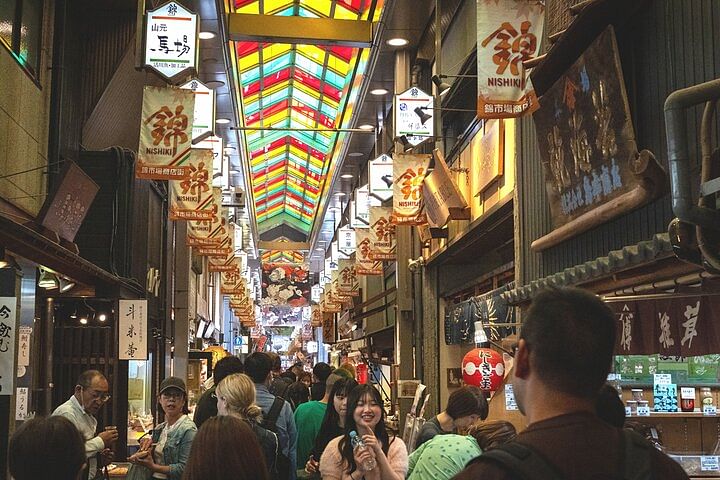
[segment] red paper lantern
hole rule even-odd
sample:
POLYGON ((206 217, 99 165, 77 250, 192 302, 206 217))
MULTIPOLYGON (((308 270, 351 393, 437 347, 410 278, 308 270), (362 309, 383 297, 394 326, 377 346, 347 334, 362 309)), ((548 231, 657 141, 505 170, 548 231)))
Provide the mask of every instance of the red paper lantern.
POLYGON ((475 348, 466 354, 462 361, 463 379, 466 385, 474 385, 485 391, 496 391, 500 385, 504 375, 504 363, 501 354, 494 350, 489 348, 475 348))

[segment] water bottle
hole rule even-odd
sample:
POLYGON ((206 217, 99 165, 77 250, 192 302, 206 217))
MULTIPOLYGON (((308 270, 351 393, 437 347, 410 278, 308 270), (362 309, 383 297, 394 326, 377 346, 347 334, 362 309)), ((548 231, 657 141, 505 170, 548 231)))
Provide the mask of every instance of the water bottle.
MULTIPOLYGON (((360 449, 365 449, 367 448, 362 439, 358 436, 357 432, 353 430, 349 433, 353 450, 360 449)), ((363 463, 362 467, 366 472, 374 469, 377 464, 375 458, 367 458, 363 463)))

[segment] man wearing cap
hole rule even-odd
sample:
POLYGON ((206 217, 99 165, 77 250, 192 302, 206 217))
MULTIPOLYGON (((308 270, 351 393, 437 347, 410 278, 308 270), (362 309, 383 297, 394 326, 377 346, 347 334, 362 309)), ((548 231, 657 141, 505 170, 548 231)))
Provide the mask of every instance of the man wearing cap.
POLYGON ((94 417, 110 398, 108 381, 102 373, 96 370, 89 370, 82 373, 78 379, 73 394, 67 401, 56 408, 52 414, 65 417, 73 423, 80 432, 85 441, 85 450, 88 461, 87 478, 92 479, 98 474, 98 460, 97 455, 101 454, 106 461, 112 460, 113 455, 110 447, 118 438, 117 427, 108 427, 102 432, 96 434, 98 420, 94 417))

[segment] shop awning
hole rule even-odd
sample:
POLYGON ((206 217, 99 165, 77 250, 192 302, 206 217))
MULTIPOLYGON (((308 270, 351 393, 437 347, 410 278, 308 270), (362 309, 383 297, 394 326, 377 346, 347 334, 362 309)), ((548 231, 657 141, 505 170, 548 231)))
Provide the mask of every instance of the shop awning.
POLYGON ((108 272, 85 259, 77 254, 27 226, 18 223, 0 213, 0 244, 10 251, 24 258, 90 286, 95 287, 96 291, 101 291, 119 297, 144 297, 143 289, 138 285, 129 282, 108 272))

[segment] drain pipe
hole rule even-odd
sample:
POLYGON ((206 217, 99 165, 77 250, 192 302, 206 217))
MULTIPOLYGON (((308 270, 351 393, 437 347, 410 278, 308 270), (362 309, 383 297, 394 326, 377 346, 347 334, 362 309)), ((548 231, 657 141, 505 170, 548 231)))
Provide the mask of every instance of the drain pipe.
POLYGON ((686 122, 686 110, 691 107, 720 97, 720 78, 708 82, 675 91, 668 96, 664 105, 672 199, 672 206, 674 214, 682 221, 688 222, 703 228, 717 229, 720 224, 720 211, 697 205, 693 202, 690 181, 688 142, 688 136, 686 122))
MULTIPOLYGON (((706 103, 702 118, 700 135, 701 141, 701 155, 702 159, 701 168, 701 185, 711 180, 714 174, 712 148, 712 126, 718 100, 711 100, 706 103)), ((716 272, 720 272, 720 256, 716 249, 718 238, 718 232, 717 227, 713 230, 709 230, 700 225, 696 226, 696 236, 699 250, 702 254, 704 261, 716 272)), ((705 196, 701 193, 698 203, 700 207, 708 208, 713 206, 711 202, 710 196, 705 196)))

